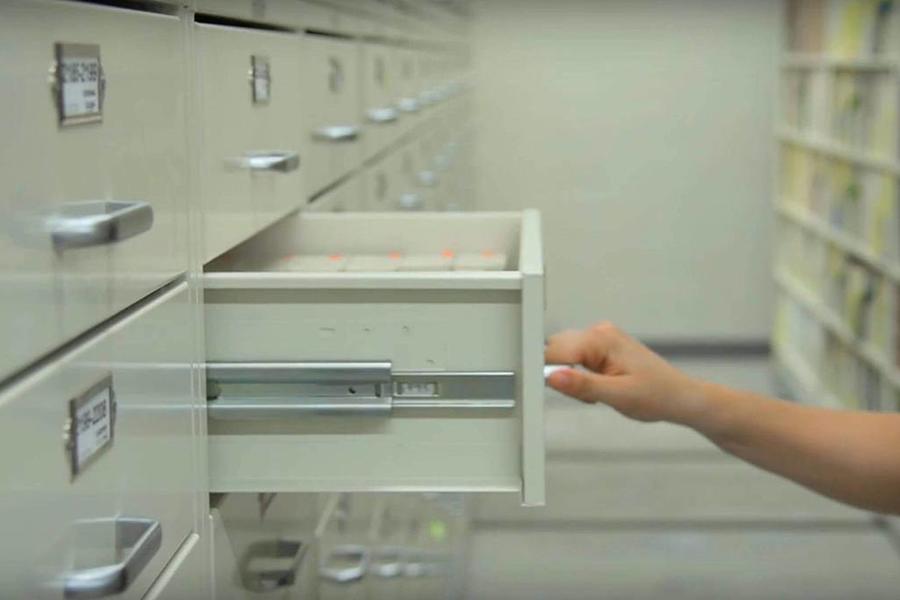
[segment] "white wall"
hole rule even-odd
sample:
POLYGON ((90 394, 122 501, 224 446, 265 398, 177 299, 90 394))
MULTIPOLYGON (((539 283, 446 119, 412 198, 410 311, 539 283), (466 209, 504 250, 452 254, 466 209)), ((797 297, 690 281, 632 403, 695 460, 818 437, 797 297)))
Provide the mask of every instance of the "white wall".
POLYGON ((488 209, 542 208, 547 246, 549 329, 585 325, 602 318, 612 319, 639 336, 656 339, 765 338, 769 334, 772 291, 770 279, 772 137, 780 11, 775 0, 483 0, 476 5, 475 35, 477 147, 477 206, 488 209))

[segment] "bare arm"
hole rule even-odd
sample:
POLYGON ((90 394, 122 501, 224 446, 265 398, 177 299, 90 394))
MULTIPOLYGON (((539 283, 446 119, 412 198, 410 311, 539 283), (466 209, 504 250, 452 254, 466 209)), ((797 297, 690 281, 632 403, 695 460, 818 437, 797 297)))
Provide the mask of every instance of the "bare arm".
POLYGON ((551 338, 546 350, 547 362, 583 365, 588 371, 564 370, 553 374, 547 383, 561 392, 589 403, 605 403, 628 417, 644 421, 669 421, 695 429, 727 452, 837 500, 872 511, 900 514, 900 415, 831 410, 800 405, 693 379, 679 371, 641 344, 606 322, 585 331, 565 332, 551 338))

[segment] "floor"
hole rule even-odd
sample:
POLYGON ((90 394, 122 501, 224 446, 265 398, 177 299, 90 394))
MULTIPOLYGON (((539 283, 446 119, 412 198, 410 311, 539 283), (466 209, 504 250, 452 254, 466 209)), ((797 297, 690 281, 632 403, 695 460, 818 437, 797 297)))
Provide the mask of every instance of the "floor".
MULTIPOLYGON (((587 407, 555 396, 548 398, 547 429, 548 467, 548 506, 523 510, 507 495, 478 497, 475 501, 466 595, 473 600, 506 599, 626 599, 641 600, 762 599, 873 600, 900 598, 900 556, 889 532, 869 515, 829 501, 777 477, 764 473, 722 454, 705 439, 689 431, 664 424, 635 424, 602 407, 587 407)), ((730 360, 678 362, 679 367, 706 379, 765 393, 775 393, 767 359, 738 361, 730 360)))

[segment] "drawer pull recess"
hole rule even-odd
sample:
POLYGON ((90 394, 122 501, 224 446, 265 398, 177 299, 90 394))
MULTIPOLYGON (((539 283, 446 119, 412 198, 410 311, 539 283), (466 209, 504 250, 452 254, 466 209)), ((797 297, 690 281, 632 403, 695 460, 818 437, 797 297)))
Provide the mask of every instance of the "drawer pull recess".
POLYGON ((301 541, 293 540, 276 539, 259 541, 250 545, 242 558, 239 570, 242 584, 244 588, 252 592, 261 593, 294 586, 307 551, 307 545, 301 541))
POLYGON ((323 559, 319 567, 319 576, 328 581, 339 584, 351 584, 362 580, 367 572, 369 560, 368 551, 364 546, 350 545, 334 547, 323 559))
POLYGON ((470 372, 438 371, 393 371, 391 361, 378 362, 230 363, 207 363, 208 416, 212 419, 227 420, 294 418, 315 415, 345 415, 389 417, 394 409, 511 409, 515 407, 516 386, 515 373, 506 371, 470 372))
POLYGON ((49 222, 52 241, 55 248, 61 250, 114 244, 138 235, 151 229, 154 219, 152 206, 146 202, 138 201, 129 202, 121 201, 89 201, 69 204, 65 206, 62 212, 52 217, 49 222))
POLYGON ((129 548, 123 559, 117 563, 70 572, 64 578, 64 597, 74 599, 100 598, 116 595, 125 591, 157 553, 161 545, 162 537, 162 528, 160 522, 152 519, 119 517, 115 519, 94 521, 83 525, 103 527, 112 524, 115 530, 114 538, 109 541, 115 544, 114 549, 117 553, 129 548))

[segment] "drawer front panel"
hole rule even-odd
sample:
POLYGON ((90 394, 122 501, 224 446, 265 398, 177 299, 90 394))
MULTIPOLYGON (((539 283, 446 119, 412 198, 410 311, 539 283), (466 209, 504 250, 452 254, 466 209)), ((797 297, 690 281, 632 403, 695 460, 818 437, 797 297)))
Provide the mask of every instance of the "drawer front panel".
POLYGON ((4 491, 0 496, 3 538, 17 541, 16 553, 0 564, 2 585, 16 587, 2 590, 7 597, 58 598, 66 581, 73 585, 73 573, 82 571, 82 579, 97 584, 95 579, 84 576, 82 570, 125 560, 115 552, 115 543, 135 542, 134 580, 122 596, 138 599, 193 529, 196 480, 192 423, 191 328, 185 326, 191 315, 186 284, 182 285, 5 391, 0 398, 0 434, 12 450, 0 461, 4 491), (142 545, 135 543, 136 532, 147 535, 142 545), (158 526, 162 539, 152 534, 158 526))
POLYGON ((401 168, 402 164, 402 156, 398 151, 386 156, 380 160, 366 167, 363 176, 366 187, 366 197, 365 210, 381 212, 396 210, 402 206, 401 199, 412 201, 408 198, 403 198, 405 183, 401 168))
POLYGON ((398 138, 401 132, 401 123, 403 116, 397 102, 398 84, 394 67, 394 50, 389 46, 372 42, 362 43, 362 60, 363 64, 362 81, 362 99, 363 115, 366 125, 364 140, 365 156, 370 157, 383 151, 398 138))
POLYGON ((365 197, 364 178, 360 176, 353 176, 349 180, 342 182, 336 187, 316 199, 307 205, 307 210, 311 212, 333 212, 337 213, 362 210, 365 203, 365 197))
POLYGON ((364 133, 361 121, 360 90, 359 46, 356 42, 313 35, 307 35, 304 39, 304 67, 303 86, 307 107, 302 116, 306 130, 304 138, 310 142, 308 166, 307 196, 311 196, 351 171, 361 163, 361 140, 364 133))
POLYGON ((16 350, 3 350, 0 369, 23 365, 38 351, 95 325, 185 271, 187 264, 186 112, 183 26, 178 18, 77 3, 41 1, 11 1, 0 7, 0 40, 8 55, 18 57, 0 68, 5 90, 3 117, 5 136, 17 142, 0 148, 0 173, 3 184, 4 229, 11 227, 10 252, 4 252, 2 272, 24 283, 22 293, 0 299, 4 333, 18 330, 4 321, 12 315, 35 323, 35 342, 26 341, 16 350), (83 71, 85 82, 65 81, 83 71), (47 69, 52 64, 60 68, 48 80, 47 69), (21 302, 35 301, 23 316, 21 302), (50 307, 61 302, 56 316, 50 307))
POLYGON ((214 257, 302 204, 303 190, 301 172, 307 168, 301 152, 301 131, 296 116, 303 109, 300 75, 300 43, 297 37, 289 34, 259 32, 209 25, 196 25, 201 77, 201 99, 203 119, 203 146, 201 162, 201 191, 204 208, 206 259, 214 257))

